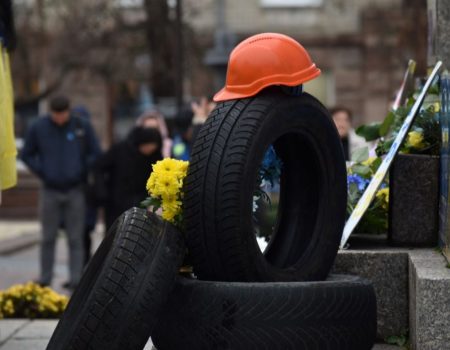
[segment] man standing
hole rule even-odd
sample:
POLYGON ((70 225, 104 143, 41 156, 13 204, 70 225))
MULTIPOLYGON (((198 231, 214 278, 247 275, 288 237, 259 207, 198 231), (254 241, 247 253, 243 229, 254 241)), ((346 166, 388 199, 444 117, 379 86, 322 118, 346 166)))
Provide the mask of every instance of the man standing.
POLYGON ((69 100, 63 96, 57 96, 50 101, 50 114, 37 120, 30 128, 27 135, 21 157, 28 166, 42 181, 42 187, 40 195, 40 217, 42 229, 42 234, 40 264, 40 277, 38 282, 42 285, 50 285, 53 275, 53 271, 56 239, 59 226, 63 221, 68 238, 69 252, 69 263, 70 281, 64 286, 70 289, 74 289, 78 283, 82 274, 84 254, 83 243, 83 235, 85 219, 85 210, 84 185, 88 169, 94 162, 100 151, 93 129, 87 121, 71 115, 69 100))

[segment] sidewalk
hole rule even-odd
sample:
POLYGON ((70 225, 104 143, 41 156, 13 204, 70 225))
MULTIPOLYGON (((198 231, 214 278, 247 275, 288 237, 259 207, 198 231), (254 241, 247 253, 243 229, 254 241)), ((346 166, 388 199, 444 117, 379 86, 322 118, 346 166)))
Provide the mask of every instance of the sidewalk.
MULTIPOLYGON (((35 321, 18 319, 16 320, 0 320, 0 350, 45 350, 49 340, 57 324, 57 320, 33 320, 35 321)), ((152 343, 150 339, 143 350, 152 350, 152 343)))
MULTIPOLYGON (((39 277, 39 243, 40 235, 38 230, 38 223, 33 224, 29 223, 23 223, 6 224, 3 220, 0 225, 0 290, 5 289, 15 284, 20 284, 35 280, 39 277), (37 229, 33 234, 31 228, 37 229), (9 237, 3 240, 1 237, 9 237), (30 231, 25 230, 30 229, 30 231)), ((68 294, 68 291, 62 288, 62 284, 68 280, 68 253, 67 240, 65 235, 60 235, 57 240, 55 257, 54 276, 51 287, 59 293, 68 294)), ((98 225, 94 234, 92 234, 93 242, 93 248, 96 248, 100 243, 103 237, 103 229, 102 225, 98 225)))
MULTIPOLYGON (((3 350, 46 350, 45 349, 50 338, 57 323, 57 320, 34 320, 34 321, 18 319, 19 320, 0 320, 0 349, 3 350)), ((402 348, 396 346, 383 344, 376 344, 373 348, 373 350, 402 350, 402 348)), ((156 350, 153 346, 150 338, 144 349, 145 350, 156 350)))
POLYGON ((5 255, 13 253, 18 250, 31 246, 39 242, 40 236, 40 225, 37 220, 33 221, 0 220, 0 255, 5 255))

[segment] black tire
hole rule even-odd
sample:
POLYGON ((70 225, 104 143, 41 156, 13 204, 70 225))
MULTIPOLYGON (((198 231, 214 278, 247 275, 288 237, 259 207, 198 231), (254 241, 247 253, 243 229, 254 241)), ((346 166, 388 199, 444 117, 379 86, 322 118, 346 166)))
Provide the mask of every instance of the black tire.
POLYGON ((367 350, 372 349, 376 334, 376 300, 373 288, 369 282, 353 276, 335 275, 328 280, 320 282, 254 283, 213 282, 193 280, 182 278, 178 280, 165 310, 152 335, 152 340, 157 350, 170 350, 185 349, 194 350, 227 349, 238 350, 242 349, 275 350, 367 350))
POLYGON ((185 251, 183 239, 178 230, 168 223, 142 209, 132 208, 116 220, 109 232, 90 262, 83 276, 54 332, 47 348, 48 350, 87 349, 139 349, 143 349, 148 339, 174 283, 185 251))
POLYGON ((327 110, 313 97, 305 93, 298 97, 289 96, 272 87, 253 98, 223 102, 218 105, 202 128, 195 142, 185 185, 184 207, 187 243, 193 259, 194 271, 199 278, 205 280, 262 282, 267 281, 289 281, 322 280, 329 274, 337 252, 345 220, 346 208, 346 167, 341 143, 335 126, 327 110), (263 255, 256 243, 252 219, 252 199, 258 171, 266 149, 272 143, 284 165, 281 176, 281 190, 278 217, 273 236, 263 255))

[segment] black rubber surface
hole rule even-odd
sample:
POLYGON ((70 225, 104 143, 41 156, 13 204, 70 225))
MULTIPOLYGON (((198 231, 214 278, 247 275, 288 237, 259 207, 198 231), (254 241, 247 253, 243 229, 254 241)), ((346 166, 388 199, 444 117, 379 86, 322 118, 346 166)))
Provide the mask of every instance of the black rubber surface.
POLYGON ((133 208, 124 213, 114 224, 89 264, 78 287, 72 297, 66 310, 57 326, 48 346, 47 350, 62 349, 96 349, 143 349, 172 288, 185 251, 183 239, 178 230, 155 215, 141 209, 133 208))
POLYGON ((272 87, 253 98, 223 102, 217 106, 200 131, 194 145, 185 187, 184 213, 188 247, 193 257, 194 271, 199 278, 205 280, 262 282, 267 281, 289 281, 322 280, 327 276, 336 256, 345 220, 346 204, 346 168, 341 143, 336 129, 327 110, 313 97, 305 93, 300 96, 289 96, 272 87), (266 251, 262 254, 255 240, 252 213, 253 195, 260 165, 267 149, 272 143, 282 162, 280 201, 277 220, 272 238, 266 251))
POLYGON ((153 342, 158 350, 176 350, 183 349, 196 350, 227 349, 238 350, 242 349, 275 350, 372 350, 376 334, 376 300, 373 288, 370 283, 357 277, 341 275, 336 275, 323 282, 254 283, 210 282, 180 278, 177 282, 166 308, 152 335, 153 342))

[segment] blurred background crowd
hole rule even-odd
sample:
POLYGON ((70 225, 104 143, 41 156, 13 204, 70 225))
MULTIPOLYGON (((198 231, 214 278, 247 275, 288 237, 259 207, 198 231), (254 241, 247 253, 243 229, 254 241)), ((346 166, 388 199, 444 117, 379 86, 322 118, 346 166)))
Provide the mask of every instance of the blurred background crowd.
MULTIPOLYGON (((17 0, 13 2, 18 41, 12 62, 12 70, 16 101, 15 128, 17 143, 20 150, 29 127, 36 118, 49 112, 49 99, 55 94, 68 96, 74 107, 80 107, 87 112, 102 149, 107 150, 113 143, 123 140, 141 116, 150 113, 157 114, 164 140, 164 156, 168 155, 171 147, 182 153, 184 145, 178 146, 178 142, 191 138, 191 124, 201 123, 201 118, 194 118, 191 102, 200 105, 223 85, 229 51, 242 39, 259 32, 280 32, 291 36, 304 45, 322 72, 321 76, 306 85, 306 89, 328 106, 344 106, 352 111, 354 125, 382 119, 398 87, 409 58, 417 60, 417 76, 425 76, 427 56, 427 5, 425 0, 255 0, 245 2, 234 0, 85 0, 17 0)), ((31 217, 36 214, 35 197, 29 193, 18 208, 9 208, 7 192, 0 210, 0 217, 31 217)), ((34 181, 21 174, 24 182, 34 181)), ((21 172, 26 172, 26 168, 20 165, 21 172)))
MULTIPOLYGON (((85 216, 83 241, 69 242, 71 250, 81 249, 86 253, 73 257, 69 264, 72 276, 65 286, 71 288, 76 285, 82 266, 89 256, 90 246, 89 236, 97 221, 99 206, 101 220, 107 228, 121 212, 145 198, 145 183, 150 171, 148 165, 165 156, 188 160, 189 152, 198 130, 214 107, 211 96, 224 85, 228 54, 237 43, 253 34, 261 32, 279 32, 292 36, 304 46, 322 73, 318 78, 306 84, 305 88, 328 107, 339 106, 332 110, 348 158, 357 142, 351 126, 383 119, 401 80, 409 58, 417 62, 416 75, 425 76, 428 49, 432 42, 427 36, 429 22, 426 0, 73 0, 14 0, 14 8, 17 43, 12 59, 12 73, 15 96, 15 123, 16 143, 21 155, 18 160, 19 180, 16 187, 3 193, 0 220, 36 220, 41 207, 41 222, 43 215, 43 198, 48 199, 47 212, 53 213, 51 204, 65 206, 65 198, 42 192, 39 206, 39 184, 63 194, 79 185, 78 180, 70 177, 76 170, 58 173, 56 182, 50 179, 51 165, 44 171, 32 161, 43 149, 39 144, 47 135, 42 121, 44 117, 62 125, 72 120, 74 133, 72 137, 82 143, 80 173, 89 178, 93 187, 80 189, 84 198, 83 205, 70 214, 42 222, 44 237, 42 249, 54 250, 54 233, 61 227, 70 233, 72 222, 81 208, 85 216)), ((47 271, 54 261, 43 253, 40 260, 47 271)), ((39 283, 50 284, 52 275, 41 275, 39 283)), ((59 148, 56 143, 48 148, 59 148)))

